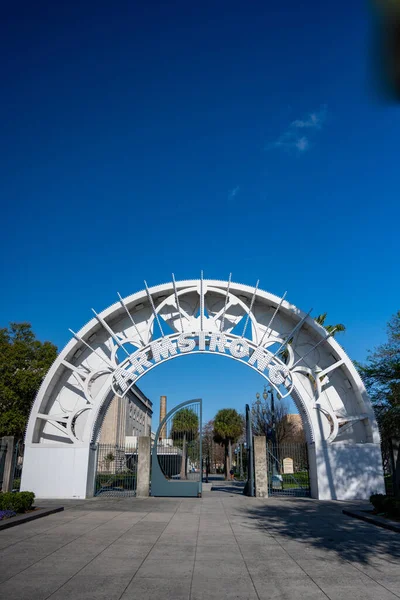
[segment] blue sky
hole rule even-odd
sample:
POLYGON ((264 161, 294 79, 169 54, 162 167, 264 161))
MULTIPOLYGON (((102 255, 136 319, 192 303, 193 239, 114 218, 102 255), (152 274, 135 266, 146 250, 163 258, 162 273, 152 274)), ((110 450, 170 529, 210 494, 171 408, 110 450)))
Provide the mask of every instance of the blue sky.
MULTIPOLYGON (((177 279, 197 277, 203 268, 206 277, 224 279, 232 270, 234 280, 259 286, 279 295, 288 289, 288 299, 302 309, 329 313, 329 322, 344 322, 349 330, 339 339, 353 359, 364 360, 367 350, 385 339, 385 323, 399 307, 398 231, 399 215, 398 187, 399 107, 383 102, 374 88, 372 45, 375 25, 365 2, 336 3, 333 11, 326 3, 214 2, 177 2, 82 2, 63 7, 56 3, 27 3, 5 8, 0 30, 1 71, 0 178, 2 269, 3 292, 0 297, 0 324, 28 319, 41 339, 51 339, 61 348, 69 339, 68 326, 77 331, 91 316, 90 307, 99 311, 115 301, 117 290, 124 296, 142 288, 144 278, 151 285, 168 280, 174 271, 177 279)), ((154 399, 167 391, 172 403, 202 394, 209 416, 222 405, 242 406, 259 386, 252 371, 220 359, 203 367, 191 358, 158 368, 141 380, 144 391, 154 399)))

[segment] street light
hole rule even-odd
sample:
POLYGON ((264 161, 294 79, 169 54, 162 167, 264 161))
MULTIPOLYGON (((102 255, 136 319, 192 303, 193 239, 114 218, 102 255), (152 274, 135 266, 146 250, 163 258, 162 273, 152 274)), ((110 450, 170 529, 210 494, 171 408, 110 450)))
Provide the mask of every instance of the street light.
POLYGON ((276 445, 276 441, 275 412, 274 396, 273 392, 273 388, 271 386, 270 390, 271 398, 271 424, 272 434, 271 436, 273 445, 276 445))
POLYGON ((260 399, 260 395, 257 391, 256 396, 256 402, 257 410, 256 408, 257 416, 257 430, 261 429, 261 422, 260 409, 261 403, 260 399))

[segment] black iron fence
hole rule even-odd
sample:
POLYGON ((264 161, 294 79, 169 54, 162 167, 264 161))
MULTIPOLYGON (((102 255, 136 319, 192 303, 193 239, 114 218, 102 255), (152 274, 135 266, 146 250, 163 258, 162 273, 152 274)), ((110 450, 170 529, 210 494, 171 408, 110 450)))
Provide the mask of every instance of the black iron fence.
POLYGON ((0 490, 2 489, 3 485, 3 478, 5 466, 7 452, 8 446, 6 442, 1 438, 0 439, 0 490))
POLYGON ((21 441, 16 443, 14 450, 14 463, 13 478, 12 491, 20 491, 22 472, 24 456, 24 451, 25 447, 23 442, 21 441))
POLYGON ((310 496, 310 485, 307 443, 275 444, 267 442, 268 491, 270 495, 299 496, 301 497, 310 496))
POLYGON ((5 474, 6 458, 9 452, 12 456, 11 461, 11 471, 7 471, 10 475, 10 486, 8 489, 11 491, 20 491, 24 451, 24 443, 21 441, 14 441, 12 437, 8 438, 5 438, 0 438, 0 490, 3 490, 4 485, 8 485, 8 475, 5 474), (5 483, 4 479, 7 475, 7 483, 5 483))
POLYGON ((137 460, 138 458, 137 445, 129 445, 122 446, 107 444, 97 444, 97 465, 95 481, 95 488, 94 492, 95 496, 134 496, 136 493, 137 479, 137 460))
POLYGON ((398 439, 383 438, 382 440, 381 447, 383 466, 385 489, 386 494, 390 496, 395 496, 395 490, 399 487, 399 483, 396 480, 398 470, 398 466, 400 459, 400 445, 398 439))

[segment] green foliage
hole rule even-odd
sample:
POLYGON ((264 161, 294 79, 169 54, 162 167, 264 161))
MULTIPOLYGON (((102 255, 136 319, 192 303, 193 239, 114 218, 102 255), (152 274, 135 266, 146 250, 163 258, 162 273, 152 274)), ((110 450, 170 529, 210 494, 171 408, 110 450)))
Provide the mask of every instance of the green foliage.
POLYGON ((28 511, 32 506, 35 496, 34 492, 10 492, 0 493, 0 510, 12 510, 18 513, 22 513, 28 511))
POLYGON ((239 439, 243 432, 244 428, 244 424, 242 416, 234 409, 222 409, 217 412, 214 421, 214 438, 215 442, 226 445, 228 442, 235 443, 239 439))
POLYGON ((370 502, 378 512, 383 512, 383 508, 384 502, 387 496, 383 494, 374 494, 370 496, 370 502))
POLYGON ((359 369, 367 388, 375 409, 381 432, 383 438, 400 437, 400 311, 398 311, 389 322, 387 326, 388 339, 386 343, 378 347, 374 351, 369 353, 366 365, 358 365, 359 369))
POLYGON ((0 329, 0 436, 13 435, 19 438, 23 437, 24 431, 31 407, 41 383, 47 372, 57 355, 57 348, 50 342, 39 342, 33 332, 29 323, 10 323, 9 327, 0 329))
POLYGON ((23 436, 26 425, 27 420, 27 416, 17 409, 10 409, 0 413, 0 437, 5 436, 14 436, 18 438, 24 437, 23 436))
POLYGON ((178 441, 184 437, 186 437, 192 440, 196 439, 198 435, 199 425, 199 419, 195 411, 190 408, 183 408, 174 415, 172 422, 171 435, 171 439, 178 441))
POLYGON ((322 314, 317 316, 314 320, 319 324, 323 326, 327 331, 327 332, 332 334, 332 337, 334 337, 336 333, 340 332, 344 332, 346 329, 345 325, 340 323, 339 324, 331 325, 325 325, 325 322, 327 317, 327 313, 326 312, 322 314))
POLYGON ((370 501, 373 506, 378 513, 382 513, 390 517, 396 518, 396 519, 400 518, 400 499, 382 494, 375 494, 370 497, 370 501))
POLYGON ((357 365, 365 383, 373 404, 381 435, 383 461, 385 470, 392 473, 392 488, 394 495, 400 498, 400 456, 398 452, 400 436, 400 310, 391 319, 387 326, 387 342, 377 347, 374 351, 369 353, 366 365, 357 365))

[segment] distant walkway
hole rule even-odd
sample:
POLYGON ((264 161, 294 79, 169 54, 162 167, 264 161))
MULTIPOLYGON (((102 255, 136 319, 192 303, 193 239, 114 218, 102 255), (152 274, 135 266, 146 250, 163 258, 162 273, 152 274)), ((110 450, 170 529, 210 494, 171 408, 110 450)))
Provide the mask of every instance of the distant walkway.
MULTIPOLYGON (((245 483, 246 482, 242 482, 226 480, 223 478, 217 478, 219 479, 210 480, 211 486, 211 490, 210 490, 212 497, 219 496, 222 494, 243 494, 245 483)), ((210 497, 210 493, 203 491, 203 497, 210 497)), ((205 484, 202 485, 205 487, 205 484)))
MULTIPOLYGON (((0 532, 0 598, 6 600, 215 600, 235 599, 246 600, 327 600, 395 600, 400 598, 400 535, 342 515, 341 511, 345 503, 324 503, 308 499, 290 498, 254 499, 235 493, 236 485, 221 481, 216 483, 219 488, 200 499, 136 498, 97 498, 85 501, 65 501, 66 511, 0 532)), ((42 506, 60 503, 41 501, 42 506)))

